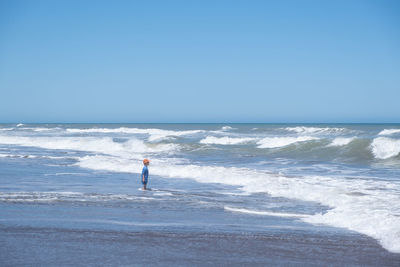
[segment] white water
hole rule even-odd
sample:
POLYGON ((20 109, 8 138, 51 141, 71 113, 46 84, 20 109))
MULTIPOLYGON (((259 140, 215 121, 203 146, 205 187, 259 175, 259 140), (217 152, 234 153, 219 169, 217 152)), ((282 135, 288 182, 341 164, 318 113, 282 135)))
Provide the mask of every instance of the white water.
POLYGON ((302 142, 314 140, 318 140, 320 138, 309 136, 301 136, 299 137, 268 137, 264 138, 257 142, 259 148, 274 148, 287 146, 298 142, 302 142))
POLYGON ((338 137, 334 139, 328 146, 344 146, 348 144, 354 140, 356 138, 354 137, 348 138, 342 137, 338 137))
POLYGON ((400 140, 393 139, 384 137, 379 137, 374 139, 371 145, 373 154, 374 154, 376 158, 383 159, 394 157, 400 154, 400 140))
POLYGON ((336 133, 340 133, 345 131, 348 129, 343 128, 339 128, 333 127, 335 128, 327 127, 312 127, 298 126, 296 127, 288 127, 284 128, 285 130, 294 132, 302 134, 319 134, 336 133))
MULTIPOLYGON (((282 197, 317 202, 333 208, 324 214, 316 214, 302 219, 310 223, 331 225, 337 227, 342 227, 368 235, 377 239, 387 249, 394 252, 400 252, 400 208, 392 203, 400 203, 400 184, 396 182, 387 182, 356 179, 334 178, 318 176, 294 177, 288 177, 261 172, 243 168, 210 166, 186 165, 174 165, 172 162, 168 164, 153 165, 150 169, 151 174, 164 177, 193 179, 201 183, 218 183, 239 186, 246 192, 250 193, 263 192, 275 197, 282 197)), ((78 165, 84 168, 131 172, 137 173, 141 166, 139 162, 131 162, 126 159, 102 156, 89 156, 80 160, 78 165)))
POLYGON ((150 136, 148 140, 152 142, 157 141, 168 139, 172 137, 176 137, 195 134, 203 132, 203 130, 174 131, 168 130, 150 128, 146 129, 134 128, 121 127, 119 128, 100 128, 78 129, 66 129, 67 132, 72 133, 114 133, 137 134, 145 134, 150 136))
POLYGON ((146 152, 156 152, 176 150, 179 149, 179 145, 173 144, 153 144, 149 145, 140 140, 133 138, 124 143, 115 143, 111 137, 54 137, 50 138, 46 137, 28 137, 0 136, 0 144, 7 144, 38 147, 49 149, 62 149, 95 152, 113 154, 117 154, 135 152, 143 153, 146 152))
POLYGON ((258 139, 252 138, 239 138, 225 137, 221 137, 207 136, 207 137, 201 140, 200 143, 203 144, 210 144, 229 145, 233 145, 247 143, 257 140, 258 139))
POLYGON ((385 129, 381 131, 378 135, 390 135, 398 133, 400 133, 400 129, 385 129))

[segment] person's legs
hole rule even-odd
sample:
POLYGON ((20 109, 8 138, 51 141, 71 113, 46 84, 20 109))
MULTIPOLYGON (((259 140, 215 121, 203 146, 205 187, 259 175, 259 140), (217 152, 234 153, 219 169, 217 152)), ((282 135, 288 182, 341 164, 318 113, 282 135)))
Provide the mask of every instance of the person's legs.
POLYGON ((147 183, 143 183, 143 190, 148 190, 146 189, 147 187, 147 183))

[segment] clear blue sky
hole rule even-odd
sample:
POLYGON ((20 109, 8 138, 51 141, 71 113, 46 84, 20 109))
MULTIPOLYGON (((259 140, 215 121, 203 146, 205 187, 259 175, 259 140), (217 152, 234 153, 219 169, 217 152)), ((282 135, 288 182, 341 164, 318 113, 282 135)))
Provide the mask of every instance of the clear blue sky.
POLYGON ((38 1, 0 0, 0 122, 400 122, 400 1, 351 1, 306 1, 249 1, 192 1, 188 0, 178 1, 38 1))

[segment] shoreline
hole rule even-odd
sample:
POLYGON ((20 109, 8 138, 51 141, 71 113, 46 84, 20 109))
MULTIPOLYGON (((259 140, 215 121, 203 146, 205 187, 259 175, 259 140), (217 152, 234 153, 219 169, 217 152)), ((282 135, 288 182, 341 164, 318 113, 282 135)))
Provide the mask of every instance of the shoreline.
POLYGON ((82 266, 103 264, 108 265, 182 266, 193 265, 197 266, 226 265, 241 266, 245 265, 260 266, 270 265, 337 266, 397 266, 400 262, 400 254, 392 253, 382 248, 377 241, 367 236, 354 233, 344 234, 319 235, 314 232, 297 232, 291 231, 283 233, 253 233, 168 231, 124 231, 54 228, 30 227, 23 226, 19 227, 0 225, 1 258, 2 266, 50 265, 65 266, 69 265, 82 266))

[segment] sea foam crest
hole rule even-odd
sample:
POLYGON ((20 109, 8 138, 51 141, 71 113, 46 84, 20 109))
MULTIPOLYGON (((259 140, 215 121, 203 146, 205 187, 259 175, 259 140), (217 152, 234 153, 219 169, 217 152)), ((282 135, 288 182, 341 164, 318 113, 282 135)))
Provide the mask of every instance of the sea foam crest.
POLYGON ((257 142, 259 148, 274 148, 287 146, 298 142, 302 142, 314 140, 318 140, 319 138, 311 136, 300 136, 298 137, 267 137, 262 139, 257 142))
POLYGON ((223 131, 227 131, 235 129, 234 128, 230 126, 224 126, 220 129, 223 131))
POLYGON ((379 159, 385 159, 397 156, 400 152, 400 140, 384 137, 379 137, 374 139, 371 145, 372 151, 375 157, 379 159))
POLYGON ((114 142, 111 137, 33 137, 9 136, 0 136, 0 144, 15 145, 44 148, 49 149, 59 149, 83 151, 103 153, 115 155, 121 155, 137 153, 146 153, 167 152, 179 149, 179 146, 175 144, 151 144, 149 145, 140 140, 132 138, 125 142, 124 143, 114 142))
POLYGON ((381 131, 378 135, 390 135, 398 133, 400 133, 400 129, 385 129, 381 131))
POLYGON ((354 140, 356 138, 354 137, 338 137, 334 139, 328 146, 344 146, 348 144, 354 140))
MULTIPOLYGON (((400 252, 400 207, 392 203, 400 203, 400 197, 398 193, 400 189, 400 182, 375 181, 359 179, 349 179, 338 177, 333 178, 322 176, 288 177, 245 168, 212 166, 200 166, 191 164, 179 165, 161 163, 154 161, 150 173, 166 178, 184 178, 193 179, 201 183, 217 183, 240 186, 244 192, 253 193, 263 192, 275 197, 282 197, 317 202, 332 208, 325 213, 310 215, 304 217, 285 214, 280 215, 288 217, 297 217, 302 220, 311 223, 342 227, 368 235, 376 239, 387 249, 393 252, 400 252)), ((140 162, 127 159, 99 155, 97 156, 88 156, 80 160, 77 165, 86 168, 138 173, 141 169, 140 162)), ((240 210, 236 208, 236 212, 244 212, 268 216, 279 216, 280 214, 271 214, 266 211, 240 210)))
POLYGON ((144 129, 136 128, 121 127, 119 128, 99 128, 79 129, 75 129, 71 128, 66 130, 67 132, 74 133, 113 133, 136 134, 148 134, 149 136, 148 140, 152 142, 159 141, 173 137, 191 135, 199 133, 204 132, 204 130, 191 130, 179 131, 165 130, 153 128, 144 129))
POLYGON ((36 132, 43 132, 59 130, 62 128, 56 127, 49 128, 39 127, 23 127, 18 129, 23 130, 30 130, 36 132))
POLYGON ((339 133, 347 130, 345 129, 347 128, 343 128, 321 127, 310 127, 302 126, 299 126, 295 127, 288 127, 284 128, 285 130, 303 134, 314 134, 339 133))
POLYGON ((253 138, 239 138, 225 137, 221 137, 207 136, 207 137, 201 140, 200 143, 205 144, 209 144, 228 145, 233 145, 247 143, 257 140, 253 138))

